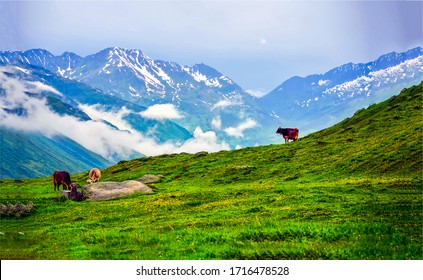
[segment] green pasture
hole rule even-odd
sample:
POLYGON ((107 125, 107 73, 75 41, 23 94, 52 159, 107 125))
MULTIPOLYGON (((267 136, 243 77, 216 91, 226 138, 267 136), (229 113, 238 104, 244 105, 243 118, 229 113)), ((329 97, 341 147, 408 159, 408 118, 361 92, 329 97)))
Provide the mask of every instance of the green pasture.
MULTIPOLYGON (((422 110, 422 85, 408 89, 384 102, 359 111, 353 116, 334 126, 287 144, 254 147, 208 154, 174 154, 123 161, 102 171, 102 181, 119 181, 139 178, 146 174, 163 175, 162 181, 149 186, 156 192, 152 194, 137 194, 107 201, 77 202, 64 199, 54 192, 51 178, 0 181, 0 204, 33 201, 35 205, 30 215, 19 217, 2 215, 0 222, 0 259, 178 259, 423 259, 422 196, 423 121, 422 110)), ((82 185, 88 177, 86 173, 71 175, 73 181, 82 185)))

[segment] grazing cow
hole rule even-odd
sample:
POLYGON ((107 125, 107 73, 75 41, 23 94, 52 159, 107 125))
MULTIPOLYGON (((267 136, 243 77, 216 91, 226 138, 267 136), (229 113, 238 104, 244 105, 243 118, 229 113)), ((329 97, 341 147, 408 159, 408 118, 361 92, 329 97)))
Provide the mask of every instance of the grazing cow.
POLYGON ((298 136, 299 130, 296 128, 283 128, 279 127, 276 132, 277 133, 282 135, 285 140, 285 143, 288 143, 290 139, 291 140, 296 141, 298 140, 298 136))
POLYGON ((66 189, 70 189, 71 179, 70 180, 70 175, 68 172, 64 171, 55 171, 53 174, 54 189, 56 192, 56 186, 58 191, 61 184, 62 186, 63 184, 63 189, 64 191, 66 186, 66 189))
POLYGON ((89 172, 89 180, 85 181, 90 184, 91 183, 96 182, 100 180, 101 174, 100 170, 97 168, 92 168, 89 172))
POLYGON ((70 198, 75 201, 81 201, 83 196, 82 193, 77 191, 77 187, 79 187, 79 185, 77 184, 71 184, 71 187, 70 198))

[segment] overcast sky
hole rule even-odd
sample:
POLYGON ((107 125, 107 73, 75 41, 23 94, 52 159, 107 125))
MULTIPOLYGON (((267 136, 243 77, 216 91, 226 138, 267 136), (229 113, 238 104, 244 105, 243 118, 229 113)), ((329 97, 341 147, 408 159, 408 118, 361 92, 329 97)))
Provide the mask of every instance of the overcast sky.
POLYGON ((325 72, 336 66, 350 62, 358 63, 376 60, 380 55, 393 51, 400 52, 422 45, 422 1, 259 1, 253 0, 221 1, 217 0, 129 1, 0 1, 0 50, 26 50, 34 48, 43 48, 58 56, 67 50, 85 56, 113 46, 140 49, 153 59, 169 60, 185 65, 204 63, 215 68, 232 79, 246 90, 267 93, 292 76, 303 76, 325 72))

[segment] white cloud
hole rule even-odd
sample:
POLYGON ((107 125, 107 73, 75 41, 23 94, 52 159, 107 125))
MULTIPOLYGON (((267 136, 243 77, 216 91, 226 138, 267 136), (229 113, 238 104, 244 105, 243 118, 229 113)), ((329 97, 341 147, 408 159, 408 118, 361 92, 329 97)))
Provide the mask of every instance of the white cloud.
POLYGON ((263 45, 267 44, 267 39, 265 38, 260 38, 260 44, 263 45))
POLYGON ((230 150, 229 145, 223 141, 219 144, 216 133, 213 131, 202 132, 204 131, 199 127, 197 127, 194 132, 194 137, 186 141, 181 147, 176 150, 176 152, 185 152, 192 153, 200 151, 205 151, 209 152, 225 150, 230 150))
POLYGON ((56 135, 63 135, 75 141, 84 147, 108 159, 113 159, 118 155, 122 158, 127 158, 136 151, 146 155, 165 153, 171 150, 174 146, 164 145, 160 145, 138 133, 132 133, 125 131, 116 130, 102 122, 92 121, 81 121, 74 117, 66 115, 61 116, 51 110, 47 105, 45 99, 32 98, 24 93, 28 89, 19 81, 12 79, 5 81, 0 72, 0 84, 5 90, 5 96, 0 99, 0 115, 1 125, 7 127, 26 132, 37 132, 49 137, 56 135), (4 109, 14 109, 21 108, 27 113, 23 116, 7 113, 4 109))
POLYGON ((136 132, 123 118, 129 114, 134 112, 124 107, 119 110, 110 111, 106 111, 101 105, 97 104, 96 105, 78 104, 78 108, 86 113, 92 120, 100 121, 104 120, 112 124, 121 130, 126 130, 132 132, 136 132))
POLYGON ((157 120, 164 120, 179 119, 184 117, 178 112, 178 111, 176 107, 172 104, 158 104, 151 106, 145 111, 140 113, 141 116, 145 118, 157 120))
POLYGON ((36 93, 40 93, 45 91, 53 93, 57 95, 62 96, 62 93, 50 86, 42 83, 38 81, 33 81, 35 82, 28 81, 27 83, 30 87, 31 91, 36 93))
POLYGON ((244 137, 244 133, 243 135, 244 130, 252 128, 256 126, 257 126, 257 122, 249 118, 245 121, 237 126, 238 127, 229 127, 223 130, 228 134, 228 135, 241 138, 242 137, 244 137))
POLYGON ((211 125, 214 129, 219 130, 221 129, 222 123, 221 118, 220 116, 216 116, 218 117, 213 118, 211 122, 211 125))
MULTIPOLYGON (((22 86, 34 93, 50 92, 60 96, 63 94, 53 87, 49 85, 47 85, 39 81, 29 81, 21 80, 22 86)), ((3 72, 13 73, 17 73, 18 71, 22 72, 26 74, 30 74, 32 72, 28 70, 27 69, 16 66, 11 65, 1 66, 0 70, 3 72)))
POLYGON ((63 135, 73 140, 89 150, 109 159, 126 159, 136 151, 147 156, 157 155, 184 151, 192 153, 203 151, 211 152, 230 149, 229 145, 224 142, 219 142, 215 132, 210 131, 204 132, 198 127, 194 132, 194 137, 181 144, 169 142, 161 144, 156 142, 153 138, 142 134, 135 130, 122 118, 131 112, 126 108, 111 113, 103 110, 98 106, 80 105, 79 107, 91 116, 94 120, 82 121, 75 117, 67 115, 61 116, 50 109, 46 103, 46 98, 34 98, 24 93, 29 90, 28 85, 23 81, 8 77, 4 75, 0 66, 0 87, 4 89, 4 94, 0 94, 0 122, 2 126, 12 128, 20 131, 41 133, 46 136, 63 135), (9 114, 6 109, 12 109, 22 108, 26 113, 23 115, 9 114), (96 121, 95 119, 108 121, 122 130, 117 130, 102 122, 96 121))

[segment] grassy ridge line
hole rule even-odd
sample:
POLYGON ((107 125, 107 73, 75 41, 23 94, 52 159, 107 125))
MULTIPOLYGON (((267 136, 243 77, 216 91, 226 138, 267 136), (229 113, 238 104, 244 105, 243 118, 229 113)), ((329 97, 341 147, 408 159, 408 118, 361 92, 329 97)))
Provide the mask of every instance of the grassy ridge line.
MULTIPOLYGON (((157 193, 150 195, 134 195, 126 198, 107 201, 77 203, 57 200, 58 195, 53 192, 51 178, 16 181, 4 180, 0 185, 0 202, 33 201, 36 205, 34 213, 26 218, 2 218, 0 228, 1 259, 19 258, 48 259, 422 259, 422 84, 403 91, 400 95, 361 111, 337 125, 286 145, 274 145, 208 154, 179 154, 137 159, 120 163, 102 171, 102 180, 118 181, 138 178, 148 173, 165 175, 163 181, 152 186, 157 193)), ((87 174, 76 174, 71 178, 81 184, 85 181, 87 174)))

